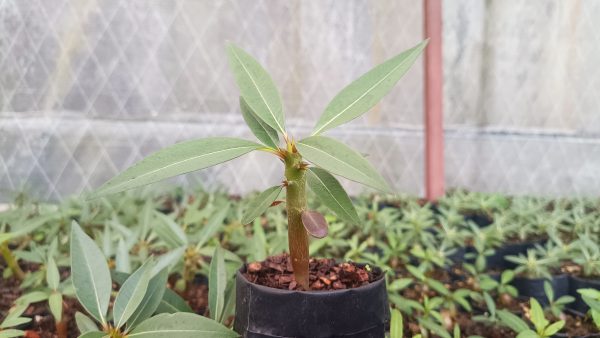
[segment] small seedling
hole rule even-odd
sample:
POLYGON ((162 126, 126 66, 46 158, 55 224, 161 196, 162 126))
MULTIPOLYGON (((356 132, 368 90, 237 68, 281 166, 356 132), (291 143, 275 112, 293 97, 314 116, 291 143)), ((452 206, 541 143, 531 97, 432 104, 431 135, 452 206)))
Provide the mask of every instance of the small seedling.
POLYGON ((530 302, 529 319, 534 326, 534 330, 533 331, 524 320, 513 314, 505 310, 498 310, 497 314, 501 320, 502 323, 518 334, 517 338, 545 338, 552 337, 564 327, 565 323, 563 320, 558 321, 551 324, 546 318, 543 310, 539 303, 534 298, 530 298, 530 302))
POLYGON ((183 332, 195 337, 238 337, 239 335, 215 321, 195 314, 178 312, 171 314, 155 314, 165 293, 168 272, 168 268, 157 269, 155 264, 151 260, 147 261, 123 282, 113 302, 111 303, 112 281, 106 259, 95 243, 81 228, 77 223, 73 222, 70 236, 71 250, 71 275, 77 298, 91 318, 81 313, 77 314, 77 322, 83 338, 107 337, 111 338, 138 337, 146 338, 159 336, 164 337, 183 332), (109 305, 112 304, 111 316, 108 315, 109 305))
POLYGON ((215 137, 179 143, 150 155, 100 187, 90 198, 96 198, 138 187, 178 175, 205 168, 228 161, 255 150, 265 151, 277 157, 284 165, 284 182, 262 192, 250 203, 241 221, 246 224, 250 223, 276 201, 284 187, 287 193, 285 201, 288 218, 288 237, 291 260, 296 281, 302 287, 308 291, 309 234, 319 238, 327 235, 327 223, 322 214, 307 209, 306 188, 307 184, 321 202, 347 223, 356 224, 360 222, 353 204, 334 174, 386 192, 391 191, 384 179, 361 154, 336 140, 322 135, 326 131, 359 117, 379 102, 409 69, 427 45, 427 40, 379 65, 346 87, 328 104, 309 137, 296 141, 286 130, 281 98, 270 76, 257 61, 237 46, 230 44, 227 49, 230 64, 241 93, 240 104, 243 117, 250 129, 262 144, 235 138, 215 137), (285 142, 280 148, 280 137, 285 142))

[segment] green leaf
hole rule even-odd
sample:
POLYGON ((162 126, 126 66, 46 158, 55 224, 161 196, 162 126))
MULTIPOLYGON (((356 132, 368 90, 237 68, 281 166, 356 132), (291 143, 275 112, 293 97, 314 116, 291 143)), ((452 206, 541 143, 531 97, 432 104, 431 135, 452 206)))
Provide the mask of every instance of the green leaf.
POLYGON ((0 338, 7 338, 20 337, 24 337, 25 335, 25 331, 13 329, 7 329, 9 330, 4 330, 0 331, 0 338))
POLYGON ((154 266, 152 273, 154 275, 158 274, 161 271, 166 268, 169 270, 182 258, 186 249, 185 245, 181 247, 177 248, 159 256, 156 260, 156 264, 154 266))
POLYGON ((367 111, 380 101, 393 87, 397 82, 408 70, 416 60, 429 41, 425 40, 416 46, 388 60, 369 71, 340 91, 327 106, 313 130, 312 135, 316 135, 352 120, 358 117, 367 111))
POLYGON ((24 305, 28 305, 32 303, 35 303, 47 300, 50 294, 46 291, 33 291, 31 292, 26 294, 19 297, 15 302, 15 304, 24 305))
POLYGON ((304 226, 307 232, 312 236, 316 238, 323 238, 327 236, 328 232, 328 224, 324 216, 320 213, 316 211, 304 210, 301 214, 301 219, 304 226))
POLYGON ((538 334, 535 332, 529 329, 527 329, 525 330, 520 332, 517 336, 517 338, 539 338, 538 334))
POLYGON ((57 290, 60 282, 60 276, 58 268, 52 256, 50 256, 47 263, 46 270, 46 280, 49 287, 53 290, 57 290))
POLYGON ((335 177, 325 170, 317 167, 311 167, 307 172, 307 182, 309 187, 315 194, 318 200, 331 210, 341 219, 353 225, 357 225, 360 224, 360 220, 354 207, 351 200, 342 186, 335 177))
POLYGON ((213 237, 220 227, 224 225, 224 222, 227 215, 232 204, 228 203, 218 211, 209 218, 207 222, 199 232, 198 236, 196 240, 196 247, 199 249, 211 238, 213 237))
POLYGON ((534 298, 531 298, 530 301, 531 309, 530 313, 531 317, 531 320, 535 327, 538 332, 543 332, 543 329, 549 324, 548 320, 545 319, 544 313, 542 308, 538 301, 534 298))
POLYGON ((313 136, 300 141, 296 145, 303 157, 318 166, 334 174, 342 176, 346 178, 386 192, 392 192, 381 175, 376 171, 372 165, 357 152, 339 141, 323 136, 313 136))
POLYGON ((165 214, 154 210, 154 212, 159 221, 153 229, 160 239, 164 241, 166 245, 172 248, 178 248, 183 246, 187 244, 188 240, 185 233, 179 224, 176 223, 171 216, 165 214))
POLYGON ((104 256, 94 241, 86 235, 77 223, 73 220, 71 228, 70 244, 71 262, 71 272, 72 280, 76 295, 79 301, 89 314, 103 324, 106 324, 105 316, 107 312, 112 288, 112 284, 108 267, 104 256))
POLYGON ((276 149, 278 148, 279 140, 278 134, 276 130, 271 127, 259 118, 250 107, 242 97, 240 97, 240 104, 242 115, 246 123, 249 127, 253 134, 264 144, 269 147, 276 149))
POLYGON ((497 314, 501 321, 505 325, 515 332, 522 332, 529 329, 529 327, 525 321, 513 314, 508 311, 504 310, 497 310, 497 314))
POLYGON ((77 326, 77 327, 82 334, 90 332, 97 331, 98 329, 97 325, 96 324, 92 319, 85 315, 80 312, 76 312, 75 314, 75 318, 77 326))
POLYGON ((115 270, 127 273, 131 273, 131 265, 130 261, 129 250, 123 238, 120 238, 118 242, 116 255, 115 260, 116 265, 115 270))
POLYGON ((56 322, 58 322, 62 321, 63 303, 62 305, 63 298, 61 293, 57 292, 52 292, 49 297, 48 300, 49 307, 51 312, 54 317, 56 322))
POLYGON ((172 290, 167 288, 159 305, 155 313, 164 313, 187 312, 191 313, 195 311, 188 305, 184 299, 180 297, 177 293, 172 290))
POLYGON ((262 192, 251 201, 250 202, 247 207, 242 218, 242 224, 247 224, 251 223, 254 219, 263 213, 276 199, 279 195, 282 189, 282 186, 274 186, 262 192))
POLYGON ((555 334, 564 327, 565 323, 563 320, 562 320, 552 324, 546 328, 545 328, 544 332, 544 336, 549 337, 553 336, 555 334))
POLYGON ((161 314, 148 319, 135 328, 128 336, 128 338, 160 338, 164 337, 175 338, 228 338, 239 337, 238 334, 215 321, 199 315, 188 313, 176 313, 174 314, 161 314))
POLYGON ((151 276, 152 268, 152 264, 148 261, 134 272, 122 285, 115 299, 113 310, 114 321, 117 328, 121 328, 140 305, 146 293, 151 276))
POLYGON ((225 294, 227 283, 227 274, 224 257, 220 246, 216 246, 210 263, 209 284, 209 308, 211 317, 218 322, 222 322, 222 319, 225 302, 225 294))
POLYGON ((263 67, 251 56, 240 48, 230 43, 227 48, 230 66, 240 90, 241 95, 258 117, 272 128, 285 135, 283 110, 280 96, 272 79, 263 67))
POLYGON ((99 331, 89 331, 91 332, 87 332, 79 336, 78 338, 106 338, 110 336, 106 333, 99 331))
POLYGON ((169 268, 165 267, 150 280, 145 294, 141 302, 138 307, 128 320, 127 322, 128 328, 133 328, 154 314, 162 299, 165 293, 167 280, 169 275, 169 268))
POLYGON ((390 333, 390 338, 403 338, 403 318, 401 312, 397 309, 393 309, 391 314, 390 333))
POLYGON ((150 155, 107 182, 87 198, 92 199, 142 186, 185 173, 206 168, 238 157, 251 151, 264 147, 257 143, 241 139, 220 137, 213 137, 204 139, 182 142, 163 149, 150 155))

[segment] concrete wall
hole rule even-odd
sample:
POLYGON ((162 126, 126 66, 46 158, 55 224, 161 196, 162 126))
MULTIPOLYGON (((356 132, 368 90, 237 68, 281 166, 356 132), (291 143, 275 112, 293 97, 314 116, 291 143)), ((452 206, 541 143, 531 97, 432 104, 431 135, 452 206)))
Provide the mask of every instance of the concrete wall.
MULTIPOLYGON (((422 37, 422 2, 412 0, 289 1, 107 0, 7 0, 0 5, 0 200, 10 199, 11 191, 25 189, 44 199, 58 199, 96 186, 150 152, 183 139, 212 135, 251 136, 242 122, 237 105, 238 91, 226 64, 225 41, 233 41, 257 57, 272 75, 283 96, 288 125, 297 139, 307 134, 329 100, 347 83, 378 63, 417 43, 422 37)), ((596 63, 600 59, 599 2, 591 0, 444 0, 444 40, 447 185, 520 194, 587 195, 600 193, 600 97, 600 75, 596 63)), ((357 120, 331 133, 366 154, 400 192, 423 193, 422 68, 419 62, 378 106, 357 120)), ((277 161, 259 153, 178 181, 193 184, 226 185, 233 193, 264 188, 282 177, 277 161), (261 179, 252 179, 257 171, 265 173, 261 179)), ((356 194, 363 189, 350 183, 349 189, 356 194)))

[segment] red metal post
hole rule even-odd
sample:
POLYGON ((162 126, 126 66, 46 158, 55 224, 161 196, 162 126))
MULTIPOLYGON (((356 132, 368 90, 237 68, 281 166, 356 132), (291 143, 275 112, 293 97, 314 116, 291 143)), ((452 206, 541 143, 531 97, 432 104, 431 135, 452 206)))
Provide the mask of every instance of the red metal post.
POLYGON ((443 122, 443 80, 442 57, 442 0, 424 0, 424 31, 425 37, 430 39, 425 52, 425 145, 426 149, 425 160, 426 199, 433 202, 444 195, 444 155, 443 122))

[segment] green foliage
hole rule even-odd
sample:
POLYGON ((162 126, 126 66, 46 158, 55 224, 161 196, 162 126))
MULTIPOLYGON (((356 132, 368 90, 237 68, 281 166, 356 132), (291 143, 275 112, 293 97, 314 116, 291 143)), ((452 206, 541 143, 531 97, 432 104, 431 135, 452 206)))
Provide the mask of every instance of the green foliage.
POLYGON ((361 154, 338 141, 324 136, 313 136, 305 139, 298 142, 297 146, 302 155, 309 161, 322 168, 332 173, 366 185, 385 192, 391 191, 388 185, 376 170, 361 154))
POLYGON ((100 323, 102 331, 96 331, 91 319, 82 314, 78 316, 78 324, 81 324, 82 337, 103 337, 120 338, 124 336, 131 337, 152 337, 170 335, 174 337, 237 337, 238 335, 216 322, 204 317, 189 313, 179 312, 172 314, 160 314, 152 316, 160 305, 159 299, 164 299, 165 285, 168 274, 165 269, 153 274, 154 264, 152 260, 146 262, 129 276, 120 281, 121 286, 116 296, 112 310, 112 316, 107 316, 108 308, 112 283, 105 258, 92 239, 87 236, 76 222, 72 222, 71 249, 73 282, 77 297, 86 310, 100 323), (107 320, 112 317, 112 321, 107 320))
POLYGON ((392 58, 377 66, 362 76, 340 91, 332 100, 328 105, 314 128, 312 135, 316 135, 354 119, 366 112, 382 99, 393 87, 402 76, 406 73, 421 54, 426 46, 428 41, 426 40, 414 47, 392 58))
POLYGON ((504 325, 508 327, 516 333, 518 338, 541 338, 552 337, 564 327, 565 323, 563 320, 552 323, 550 323, 546 318, 543 310, 539 303, 532 297, 530 301, 531 308, 529 313, 531 322, 534 326, 535 330, 532 330, 526 322, 517 316, 505 310, 499 310, 498 315, 504 325))
POLYGON ((580 289, 576 291, 582 295, 582 299, 590 308, 589 313, 597 329, 600 330, 600 290, 592 289, 580 289))

